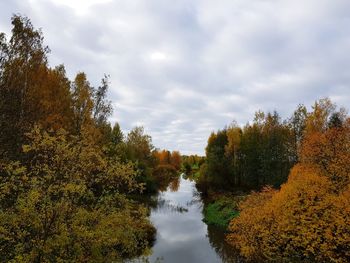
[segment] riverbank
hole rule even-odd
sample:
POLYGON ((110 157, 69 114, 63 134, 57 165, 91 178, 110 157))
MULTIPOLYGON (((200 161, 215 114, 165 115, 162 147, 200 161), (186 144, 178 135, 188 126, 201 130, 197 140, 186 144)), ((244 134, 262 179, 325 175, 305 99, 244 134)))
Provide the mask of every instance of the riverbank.
POLYGON ((204 203, 203 214, 204 218, 203 221, 209 225, 214 225, 222 228, 226 230, 231 220, 239 215, 239 205, 241 201, 245 199, 246 194, 240 192, 236 193, 226 192, 215 192, 209 191, 206 195, 204 199, 204 203))

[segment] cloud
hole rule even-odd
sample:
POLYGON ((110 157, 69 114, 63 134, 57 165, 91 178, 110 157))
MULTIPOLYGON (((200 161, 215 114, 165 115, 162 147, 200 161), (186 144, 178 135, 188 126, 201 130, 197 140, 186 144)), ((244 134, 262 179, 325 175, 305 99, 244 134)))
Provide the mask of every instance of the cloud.
POLYGON ((111 120, 119 122, 126 131, 137 125, 143 124, 157 147, 181 151, 185 153, 204 153, 207 138, 211 131, 224 127, 234 119, 242 125, 251 120, 256 110, 277 110, 284 118, 288 117, 299 102, 310 105, 313 101, 329 95, 337 104, 347 106, 350 102, 350 75, 348 71, 350 60, 348 49, 350 42, 350 2, 346 0, 287 0, 283 1, 261 0, 224 0, 219 3, 207 0, 165 2, 160 0, 140 1, 103 0, 75 1, 39 0, 14 1, 7 0, 0 3, 0 20, 2 31, 10 33, 10 18, 13 13, 25 14, 31 19, 35 27, 43 28, 46 43, 51 47, 50 65, 64 63, 71 78, 79 71, 85 71, 92 83, 98 85, 104 73, 111 75, 110 96, 115 106, 115 111, 111 120))

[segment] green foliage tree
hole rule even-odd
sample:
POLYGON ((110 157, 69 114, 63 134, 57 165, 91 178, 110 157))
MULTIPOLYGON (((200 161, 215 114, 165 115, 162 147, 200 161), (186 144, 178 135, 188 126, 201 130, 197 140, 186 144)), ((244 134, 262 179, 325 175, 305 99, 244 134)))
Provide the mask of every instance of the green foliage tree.
POLYGON ((220 130, 216 133, 212 133, 208 140, 208 144, 206 148, 206 166, 207 170, 205 179, 208 183, 214 187, 224 187, 231 179, 230 174, 232 167, 230 166, 230 162, 228 158, 225 154, 225 146, 228 144, 227 131, 226 129, 224 130, 220 130))
POLYGON ((145 173, 147 173, 147 167, 152 167, 153 165, 154 159, 152 155, 152 152, 154 148, 152 144, 152 140, 150 136, 144 133, 144 127, 136 127, 130 131, 127 136, 126 140, 126 144, 128 156, 128 159, 138 163, 140 169, 145 173))
POLYGON ((277 112, 266 114, 258 110, 252 124, 247 124, 242 130, 238 125, 234 123, 224 130, 217 133, 212 133, 208 140, 208 144, 206 150, 206 166, 201 171, 201 184, 206 181, 215 188, 234 188, 241 187, 258 189, 266 185, 272 185, 277 187, 287 180, 288 174, 290 169, 295 162, 294 154, 297 152, 294 149, 293 138, 294 134, 288 123, 281 121, 277 112))
POLYGON ((305 106, 300 104, 297 108, 293 113, 291 118, 289 120, 289 124, 292 135, 292 139, 290 145, 289 150, 291 158, 293 158, 293 162, 296 163, 298 162, 298 158, 300 150, 302 140, 303 140, 305 128, 306 126, 307 110, 305 106))

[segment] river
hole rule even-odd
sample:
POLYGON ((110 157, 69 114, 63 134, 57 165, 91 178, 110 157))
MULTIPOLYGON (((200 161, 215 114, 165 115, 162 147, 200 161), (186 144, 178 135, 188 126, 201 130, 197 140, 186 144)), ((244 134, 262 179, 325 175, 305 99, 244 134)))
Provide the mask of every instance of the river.
POLYGON ((196 263, 235 262, 239 262, 234 251, 228 246, 224 240, 224 232, 222 229, 207 225, 202 221, 203 217, 202 211, 203 209, 203 202, 193 182, 181 176, 175 180, 172 181, 165 191, 159 193, 155 198, 157 199, 156 206, 152 208, 150 218, 157 230, 156 242, 152 248, 151 254, 148 258, 149 262, 161 262, 170 263, 189 262, 196 263))

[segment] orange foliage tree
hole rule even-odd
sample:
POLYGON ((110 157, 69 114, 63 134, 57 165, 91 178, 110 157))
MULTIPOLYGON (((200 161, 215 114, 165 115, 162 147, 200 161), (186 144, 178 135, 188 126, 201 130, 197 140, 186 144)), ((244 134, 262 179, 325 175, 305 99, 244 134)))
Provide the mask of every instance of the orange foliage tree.
POLYGON ((158 164, 161 165, 169 165, 176 169, 177 170, 179 170, 181 167, 182 160, 181 155, 179 151, 173 151, 171 152, 167 150, 163 150, 159 151, 154 151, 154 153, 153 154, 156 159, 158 164))

